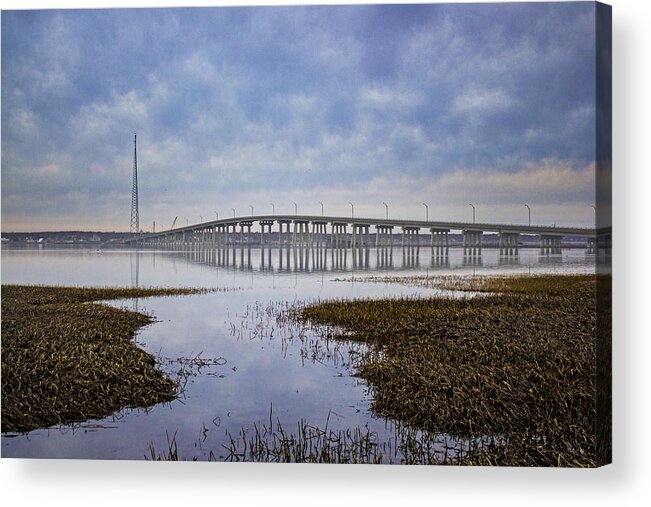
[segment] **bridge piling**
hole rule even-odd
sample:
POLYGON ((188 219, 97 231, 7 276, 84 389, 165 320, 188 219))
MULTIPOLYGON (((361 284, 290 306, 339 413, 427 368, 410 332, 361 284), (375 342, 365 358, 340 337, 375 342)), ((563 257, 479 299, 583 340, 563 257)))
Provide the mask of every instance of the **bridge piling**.
POLYGON ((423 227, 429 227, 431 235, 428 242, 432 248, 447 248, 449 244, 449 230, 462 231, 464 249, 472 254, 481 253, 483 232, 499 233, 499 247, 504 253, 513 254, 519 249, 518 239, 520 234, 535 235, 540 238, 540 247, 543 253, 556 253, 561 249, 563 237, 584 237, 586 249, 609 250, 611 242, 611 228, 602 228, 598 230, 592 228, 520 225, 514 224, 470 224, 463 222, 441 222, 389 219, 380 220, 360 218, 354 218, 352 235, 347 234, 347 226, 351 224, 350 218, 283 215, 266 215, 217 220, 157 233, 135 235, 124 242, 136 245, 204 248, 208 245, 240 245, 258 243, 262 245, 274 245, 273 225, 279 224, 277 246, 285 244, 317 246, 323 244, 332 248, 352 247, 357 248, 371 248, 371 226, 375 231, 374 246, 379 248, 393 243, 392 227, 402 227, 401 243, 403 247, 420 245, 419 231, 423 227), (253 236, 251 226, 256 222, 260 223, 261 234, 253 236), (238 232, 240 237, 230 237, 238 232), (293 232, 290 224, 294 224, 293 232))

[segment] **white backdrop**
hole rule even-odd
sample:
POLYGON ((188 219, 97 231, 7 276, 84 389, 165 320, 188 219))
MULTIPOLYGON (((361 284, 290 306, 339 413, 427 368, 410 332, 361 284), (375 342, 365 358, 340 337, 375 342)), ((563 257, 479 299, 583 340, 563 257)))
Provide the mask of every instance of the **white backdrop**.
MULTIPOLYGON (((613 197, 615 238, 614 257, 614 465, 595 470, 473 468, 435 467, 235 464, 209 463, 171 463, 1 459, 0 464, 0 500, 6 505, 31 505, 33 501, 52 506, 88 505, 111 506, 133 503, 191 505, 213 504, 304 505, 372 504, 376 505, 437 504, 506 506, 593 505, 651 505, 649 425, 649 400, 651 347, 647 328, 648 298, 643 286, 649 279, 649 263, 645 256, 649 249, 647 201, 650 189, 648 154, 651 136, 649 130, 651 78, 649 68, 651 45, 651 3, 646 0, 610 0, 613 11, 614 159, 613 197)), ((90 2, 16 1, 0 0, 0 8, 133 7, 223 5, 230 2, 182 1, 90 2)), ((231 5, 280 3, 255 0, 246 2, 230 1, 231 5)), ((303 2, 299 3, 348 3, 352 2, 303 2)))

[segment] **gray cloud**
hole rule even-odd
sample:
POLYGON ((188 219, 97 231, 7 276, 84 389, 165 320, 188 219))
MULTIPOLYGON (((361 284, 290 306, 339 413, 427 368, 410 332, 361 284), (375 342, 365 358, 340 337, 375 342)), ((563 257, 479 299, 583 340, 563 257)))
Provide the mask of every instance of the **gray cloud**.
POLYGON ((79 227, 127 229, 129 214, 133 131, 139 133, 139 163, 143 222, 178 215, 214 215, 213 208, 268 206, 268 200, 299 200, 312 207, 320 200, 344 209, 351 198, 369 213, 389 198, 406 213, 419 213, 419 203, 435 195, 441 217, 456 215, 474 193, 504 218, 525 200, 535 200, 552 221, 554 210, 571 222, 586 222, 584 207, 594 186, 594 9, 591 3, 458 5, 55 11, 4 12, 2 20, 2 229, 54 229, 77 223, 79 227))

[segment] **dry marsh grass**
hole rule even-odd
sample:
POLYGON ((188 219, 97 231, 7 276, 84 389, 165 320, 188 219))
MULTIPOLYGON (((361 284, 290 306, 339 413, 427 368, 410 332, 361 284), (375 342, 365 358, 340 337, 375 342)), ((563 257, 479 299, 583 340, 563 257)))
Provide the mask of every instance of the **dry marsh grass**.
POLYGON ((487 292, 482 298, 448 298, 336 301, 307 306, 299 317, 314 324, 334 326, 343 330, 339 338, 369 343, 377 353, 366 355, 357 373, 369 382, 373 395, 373 408, 378 414, 405 422, 412 427, 465 439, 490 439, 491 443, 467 453, 458 460, 458 464, 560 466, 594 466, 598 463, 596 435, 596 277, 588 275, 527 277, 480 277, 459 279, 393 278, 393 282, 450 289, 487 292))
POLYGON ((150 316, 91 302, 102 300, 198 293, 197 289, 138 289, 92 288, 2 285, 2 432, 25 432, 38 428, 105 417, 125 407, 147 407, 159 402, 170 401, 176 396, 178 385, 159 371, 153 357, 135 345, 132 339, 137 329, 154 321, 150 316))

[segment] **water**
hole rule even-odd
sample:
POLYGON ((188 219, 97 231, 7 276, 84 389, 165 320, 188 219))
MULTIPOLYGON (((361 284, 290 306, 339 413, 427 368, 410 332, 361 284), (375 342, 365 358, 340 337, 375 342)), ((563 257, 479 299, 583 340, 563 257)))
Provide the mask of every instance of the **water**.
POLYGON ((39 247, 11 248, 2 245, 2 283, 106 286, 216 287, 221 291, 198 295, 117 301, 109 303, 153 314, 156 322, 140 330, 135 340, 149 352, 161 358, 161 367, 173 376, 185 368, 187 384, 181 399, 144 410, 125 410, 104 419, 74 425, 37 430, 24 435, 2 434, 2 457, 126 459, 143 459, 153 447, 158 453, 168 450, 168 442, 175 439, 180 459, 225 459, 229 433, 236 436, 242 428, 250 432, 255 425, 268 423, 270 415, 281 422, 286 432, 295 431, 300 420, 339 431, 359 427, 375 432, 381 442, 392 442, 396 424, 374 416, 370 409, 372 395, 364 380, 353 376, 355 359, 362 348, 354 344, 328 341, 315 332, 296 326, 278 326, 272 311, 295 303, 336 298, 416 297, 435 294, 432 289, 421 289, 393 283, 370 283, 362 278, 376 276, 560 273, 595 273, 595 256, 580 249, 565 249, 542 255, 538 249, 521 249, 516 257, 501 255, 497 249, 483 249, 481 256, 464 256, 462 249, 450 249, 448 256, 438 255, 429 248, 331 252, 268 249, 202 250, 134 250, 66 249, 39 247), (216 363, 199 368, 187 361, 198 356, 216 363))

